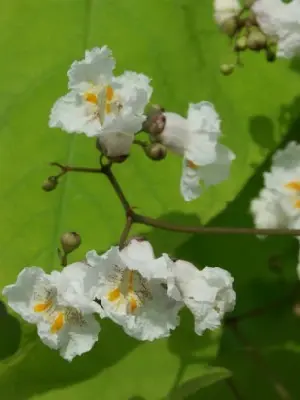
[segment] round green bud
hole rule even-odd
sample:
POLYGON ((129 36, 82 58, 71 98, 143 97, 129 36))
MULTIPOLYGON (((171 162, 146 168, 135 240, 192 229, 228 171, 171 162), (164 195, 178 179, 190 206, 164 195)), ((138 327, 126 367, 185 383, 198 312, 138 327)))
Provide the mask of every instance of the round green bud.
POLYGON ((247 46, 247 38, 246 36, 243 36, 239 37, 236 41, 235 46, 235 50, 239 51, 243 51, 246 50, 247 46))
POLYGON ((47 192, 54 190, 57 186, 58 184, 58 180, 56 176, 50 176, 44 181, 42 185, 42 189, 47 192))
POLYGON ((220 71, 223 75, 227 76, 233 73, 233 72, 235 68, 236 67, 232 64, 222 64, 220 67, 220 71))
POLYGON ((60 240, 62 248, 65 254, 68 254, 75 250, 80 246, 81 242, 81 238, 79 234, 75 232, 66 232, 61 236, 60 240))
POLYGON ((222 23, 221 28, 221 30, 227 35, 230 37, 233 37, 237 30, 238 26, 237 18, 236 17, 232 17, 227 19, 222 23))
POLYGON ((258 30, 254 30, 250 32, 250 33, 247 40, 247 44, 248 48, 255 51, 259 51, 265 48, 266 46, 267 40, 266 36, 260 31, 258 30))
POLYGON ((146 147, 145 148, 145 152, 147 156, 151 159, 155 161, 159 161, 165 159, 167 155, 167 150, 165 146, 162 144, 157 142, 151 144, 146 147))

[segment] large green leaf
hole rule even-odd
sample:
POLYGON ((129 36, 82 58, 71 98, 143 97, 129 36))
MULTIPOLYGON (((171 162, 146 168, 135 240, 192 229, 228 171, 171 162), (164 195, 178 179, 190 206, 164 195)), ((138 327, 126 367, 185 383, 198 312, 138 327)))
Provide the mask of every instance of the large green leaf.
MULTIPOLYGON (((139 207, 140 212, 174 221, 189 223, 207 222, 226 207, 228 201, 233 200, 262 161, 277 146, 285 132, 279 122, 281 104, 291 104, 299 89, 297 72, 284 61, 271 65, 266 64, 260 54, 245 56, 245 67, 226 79, 218 74, 219 64, 227 60, 229 47, 226 39, 221 36, 212 21, 212 2, 208 0, 85 0, 15 0, 6 4, 0 16, 0 46, 3 58, 0 68, 2 79, 0 142, 0 176, 1 182, 0 285, 4 286, 14 281, 18 272, 26 265, 38 265, 48 270, 58 267, 56 249, 60 233, 69 230, 80 231, 84 243, 73 258, 81 257, 90 248, 104 249, 116 242, 124 224, 122 209, 104 177, 70 174, 54 193, 47 194, 41 191, 40 185, 44 178, 54 172, 46 163, 55 160, 71 164, 95 166, 99 160, 92 141, 83 136, 73 136, 47 127, 49 111, 54 101, 66 92, 66 72, 72 60, 82 58, 84 49, 107 44, 112 48, 118 63, 118 70, 131 69, 145 73, 152 77, 155 90, 153 100, 176 112, 185 113, 189 102, 204 100, 214 101, 223 121, 224 140, 237 154, 230 180, 210 190, 198 201, 186 204, 179 195, 180 160, 171 156, 164 162, 154 164, 136 149, 125 164, 116 167, 116 173, 132 204, 139 207)), ((190 315, 183 314, 182 325, 169 340, 143 344, 129 338, 116 326, 105 322, 98 344, 92 352, 75 360, 70 365, 38 341, 34 328, 20 322, 11 315, 2 317, 0 381, 3 398, 27 399, 35 395, 41 399, 63 398, 81 399, 87 393, 105 398, 126 399, 136 394, 151 400, 165 396, 174 384, 199 375, 215 357, 220 339, 213 333, 199 338, 193 333, 190 315)), ((238 298, 238 309, 242 310, 267 298, 266 289, 254 284, 266 280, 259 261, 267 258, 256 239, 199 237, 189 239, 188 235, 170 234, 138 228, 139 232, 148 233, 158 253, 164 250, 204 264, 221 264, 236 274, 238 298), (241 266, 241 258, 246 252, 252 256, 241 266), (233 247, 226 249, 229 241, 233 247), (251 249, 256 242, 256 251, 251 249)), ((248 207, 239 208, 238 199, 225 213, 227 217, 212 221, 221 224, 250 224, 251 220, 242 218, 248 207)), ((274 279, 268 279, 268 294, 273 295, 274 279)))

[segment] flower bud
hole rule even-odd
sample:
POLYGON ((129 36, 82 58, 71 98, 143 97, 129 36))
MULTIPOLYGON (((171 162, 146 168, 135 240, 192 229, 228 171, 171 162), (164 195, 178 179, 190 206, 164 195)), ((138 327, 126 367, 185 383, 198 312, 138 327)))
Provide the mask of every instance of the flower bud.
POLYGON ((233 70, 234 72, 235 66, 232 64, 222 64, 220 67, 220 71, 223 75, 227 76, 231 74, 232 74, 233 70))
POLYGON ((79 234, 75 232, 66 232, 61 236, 60 240, 62 248, 65 254, 68 254, 75 250, 80 246, 81 242, 81 238, 79 234))
POLYGON ((239 51, 243 51, 246 50, 247 46, 247 37, 243 36, 239 37, 236 41, 235 46, 235 50, 239 51))
POLYGON ((165 116, 162 112, 157 110, 156 112, 150 115, 149 114, 146 120, 145 120, 142 127, 143 131, 148 133, 154 136, 159 135, 164 129, 166 121, 166 117, 165 116))
POLYGON ((165 146, 162 144, 157 142, 151 144, 146 147, 145 148, 145 152, 148 157, 153 160, 158 161, 163 160, 167 155, 167 150, 165 146))
POLYGON ((44 181, 42 185, 42 189, 47 192, 54 190, 57 186, 58 184, 58 180, 56 176, 50 176, 44 181))
POLYGON ((230 37, 233 37, 237 30, 238 26, 238 22, 236 18, 237 17, 233 17, 226 19, 221 25, 221 29, 224 33, 230 37))
POLYGON ((266 46, 267 41, 266 37, 261 31, 257 30, 252 30, 249 35, 247 41, 247 45, 251 50, 258 51, 265 48, 266 46))

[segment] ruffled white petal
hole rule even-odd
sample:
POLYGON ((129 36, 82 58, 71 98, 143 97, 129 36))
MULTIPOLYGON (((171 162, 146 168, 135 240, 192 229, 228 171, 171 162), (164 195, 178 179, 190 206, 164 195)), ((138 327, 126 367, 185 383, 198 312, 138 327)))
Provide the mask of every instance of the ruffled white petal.
POLYGON ((260 191, 259 197, 251 200, 250 211, 254 219, 254 223, 256 227, 261 229, 266 228, 274 229, 286 227, 288 223, 288 219, 281 207, 278 194, 271 190, 265 188, 260 191))
POLYGON ((180 192, 184 199, 184 200, 188 202, 196 199, 200 196, 202 191, 201 188, 199 180, 200 180, 199 176, 200 170, 200 168, 194 169, 195 168, 190 168, 188 164, 186 159, 183 159, 182 173, 180 183, 180 192))
POLYGON ((235 305, 236 296, 232 286, 233 282, 233 278, 228 272, 218 268, 211 268, 207 267, 200 271, 192 264, 185 261, 179 260, 174 263, 174 274, 176 278, 176 283, 186 305, 194 315, 195 323, 195 331, 199 336, 206 330, 212 330, 220 326, 223 317, 226 312, 232 311, 235 305))
POLYGON ((189 104, 188 114, 189 140, 185 154, 186 158, 195 164, 201 166, 213 163, 216 159, 216 147, 218 138, 221 134, 220 125, 220 119, 212 103, 204 101, 196 104, 189 104))
POLYGON ((144 262, 153 261, 155 258, 154 251, 151 244, 148 241, 144 240, 138 240, 134 239, 129 242, 129 243, 125 248, 121 250, 121 252, 122 256, 127 258, 128 259, 135 259, 135 260, 144 262))
POLYGON ((54 334, 50 332, 51 325, 45 321, 40 322, 38 325, 38 334, 43 343, 49 347, 56 350, 60 350, 60 355, 69 362, 73 360, 74 357, 81 355, 91 350, 94 345, 98 340, 98 336, 100 331, 100 325, 91 314, 84 316, 84 322, 82 325, 70 324, 66 324, 59 332, 54 334))
POLYGON ((169 112, 165 112, 164 115, 166 119, 165 125, 164 129, 160 135, 160 139, 163 144, 170 150, 177 154, 182 155, 184 154, 184 151, 188 143, 189 137, 188 127, 187 120, 180 115, 175 113, 169 112))
POLYGON ((218 25, 222 25, 226 20, 237 15, 241 8, 240 4, 238 0, 214 0, 214 16, 215 20, 218 25))
POLYGON ((69 133, 85 133, 88 137, 96 136, 100 133, 101 126, 96 114, 97 111, 94 105, 84 101, 80 95, 73 91, 57 100, 52 109, 50 115, 49 125, 51 128, 55 127, 60 128, 69 133))
POLYGON ((65 267, 62 271, 58 283, 58 300, 59 304, 64 306, 75 307, 85 314, 96 312, 103 316, 103 309, 94 301, 97 291, 97 284, 98 274, 96 270, 83 262, 77 262, 65 267))
POLYGON ((214 162, 210 164, 199 167, 199 178, 203 181, 206 186, 216 185, 221 182, 227 180, 230 174, 230 170, 232 161, 236 158, 234 153, 224 145, 218 143, 216 146, 216 157, 214 162))
POLYGON ((120 87, 115 93, 122 99, 124 103, 132 108, 132 112, 136 115, 143 115, 145 107, 148 103, 152 95, 153 89, 150 85, 150 78, 143 74, 130 71, 125 71, 122 75, 113 79, 113 83, 117 83, 120 87))
POLYGON ((7 297, 8 305, 26 321, 30 323, 36 323, 42 319, 42 313, 38 313, 34 312, 33 307, 33 298, 36 286, 50 286, 52 283, 51 277, 44 272, 41 268, 35 267, 27 267, 22 270, 19 274, 17 278, 16 283, 4 287, 2 294, 7 297))
POLYGON ((107 84, 111 80, 112 76, 113 69, 115 68, 115 61, 112 56, 112 52, 106 45, 101 48, 95 48, 89 51, 87 50, 85 53, 85 59, 78 61, 73 62, 67 74, 69 79, 69 89, 73 89, 81 91, 86 91, 92 85, 107 84))

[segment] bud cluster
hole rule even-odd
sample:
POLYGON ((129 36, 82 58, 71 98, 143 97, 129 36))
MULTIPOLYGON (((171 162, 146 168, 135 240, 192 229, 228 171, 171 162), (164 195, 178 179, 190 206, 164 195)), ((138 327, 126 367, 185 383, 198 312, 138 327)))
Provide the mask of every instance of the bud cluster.
POLYGON ((243 8, 239 11, 237 11, 235 15, 231 16, 223 21, 220 26, 222 31, 230 38, 234 45, 233 49, 236 55, 236 62, 231 64, 223 64, 220 66, 220 70, 223 75, 228 75, 232 74, 236 66, 241 65, 240 57, 242 52, 248 50, 256 52, 264 51, 267 62, 274 62, 276 59, 276 50, 277 42, 276 38, 265 35, 260 28, 257 22, 255 14, 251 9, 252 6, 255 0, 245 0, 243 8))

